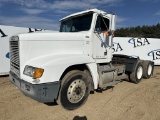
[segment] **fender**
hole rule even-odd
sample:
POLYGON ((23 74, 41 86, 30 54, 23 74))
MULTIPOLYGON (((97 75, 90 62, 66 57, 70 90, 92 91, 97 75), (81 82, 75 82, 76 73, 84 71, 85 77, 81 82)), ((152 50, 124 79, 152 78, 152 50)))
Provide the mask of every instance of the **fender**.
POLYGON ((86 64, 89 69, 90 72, 93 80, 94 85, 94 89, 97 89, 98 87, 99 79, 99 75, 97 71, 98 71, 97 68, 97 64, 95 63, 88 63, 90 64, 86 64))
POLYGON ((114 64, 119 63, 120 64, 124 64, 126 67, 126 72, 131 73, 135 70, 136 66, 136 65, 140 59, 138 56, 131 56, 120 54, 114 54, 112 59, 112 63, 114 64))
MULTIPOLYGON (((95 63, 95 62, 92 58, 92 57, 86 55, 80 54, 63 54, 59 55, 49 55, 41 57, 39 57, 32 59, 29 61, 27 61, 23 67, 23 70, 25 66, 28 65, 35 67, 42 68, 44 69, 44 72, 41 78, 38 79, 40 80, 39 84, 42 83, 52 82, 59 81, 60 78, 63 73, 69 66, 81 64, 86 64, 95 63)), ((21 74, 22 79, 28 80, 29 83, 36 84, 32 82, 33 80, 32 78, 27 76, 22 73, 21 74)), ((90 66, 92 65, 87 65, 90 66)), ((94 73, 93 71, 92 73, 94 73)))

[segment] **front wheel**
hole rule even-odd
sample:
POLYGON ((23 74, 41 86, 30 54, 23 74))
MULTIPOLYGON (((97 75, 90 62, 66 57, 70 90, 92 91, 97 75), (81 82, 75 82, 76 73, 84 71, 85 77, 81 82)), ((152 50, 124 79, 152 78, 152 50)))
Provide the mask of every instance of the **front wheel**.
POLYGON ((138 63, 137 64, 135 69, 130 75, 130 81, 137 84, 138 83, 140 82, 143 76, 143 66, 141 62, 140 62, 138 63))
POLYGON ((62 81, 61 88, 59 96, 59 101, 60 103, 65 109, 72 110, 76 109, 83 105, 86 101, 89 95, 90 91, 90 83, 89 79, 90 80, 88 75, 81 71, 75 70, 68 72, 64 77, 62 81))

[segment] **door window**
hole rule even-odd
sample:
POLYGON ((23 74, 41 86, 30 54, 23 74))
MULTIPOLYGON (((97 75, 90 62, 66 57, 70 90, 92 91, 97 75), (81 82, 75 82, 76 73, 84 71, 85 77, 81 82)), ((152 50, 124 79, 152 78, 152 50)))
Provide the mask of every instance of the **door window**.
POLYGON ((101 17, 102 16, 98 16, 97 19, 96 23, 95 30, 99 32, 106 31, 110 30, 109 29, 109 25, 110 23, 109 19, 101 17))

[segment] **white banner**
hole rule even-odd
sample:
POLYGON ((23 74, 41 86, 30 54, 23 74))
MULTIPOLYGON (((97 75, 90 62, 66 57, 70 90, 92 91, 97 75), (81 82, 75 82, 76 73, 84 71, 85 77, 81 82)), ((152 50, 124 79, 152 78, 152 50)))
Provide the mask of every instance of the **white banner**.
POLYGON ((28 33, 40 31, 44 31, 42 29, 26 28, 18 27, 8 26, 0 25, 0 75, 4 75, 8 74, 10 68, 9 53, 9 38, 14 35, 18 33, 28 33))
POLYGON ((122 37, 115 37, 113 41, 113 50, 114 54, 123 54, 133 56, 139 56, 141 60, 142 59, 145 60, 149 60, 154 61, 155 65, 160 65, 160 39, 148 38, 138 38, 122 37))
MULTIPOLYGON (((120 37, 115 37, 113 41, 113 53, 116 54, 123 54, 133 56, 139 56, 140 58, 141 59, 154 61, 155 63, 155 65, 160 65, 160 39, 146 38, 138 38, 120 37)), ((26 28, 19 27, 7 26, 0 25, 0 75, 3 75, 8 74, 10 68, 9 53, 9 39, 10 37, 19 33, 28 33, 40 31, 44 31, 42 29, 26 28)))

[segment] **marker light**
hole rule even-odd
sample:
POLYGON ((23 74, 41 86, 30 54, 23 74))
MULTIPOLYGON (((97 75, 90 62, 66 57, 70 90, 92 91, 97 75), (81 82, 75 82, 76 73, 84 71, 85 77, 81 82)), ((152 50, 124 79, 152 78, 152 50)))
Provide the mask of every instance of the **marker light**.
POLYGON ((108 31, 104 31, 104 33, 107 37, 109 34, 109 32, 108 31))

